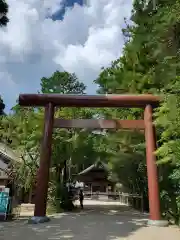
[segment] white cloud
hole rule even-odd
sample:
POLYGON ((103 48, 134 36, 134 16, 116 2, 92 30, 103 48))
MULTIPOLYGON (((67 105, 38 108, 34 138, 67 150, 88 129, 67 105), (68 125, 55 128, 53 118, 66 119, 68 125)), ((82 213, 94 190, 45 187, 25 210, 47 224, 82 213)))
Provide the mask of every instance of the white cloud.
POLYGON ((10 21, 6 29, 0 29, 0 92, 8 108, 12 107, 20 92, 38 92, 41 77, 45 76, 49 76, 56 70, 60 70, 64 69, 70 72, 75 72, 79 78, 85 82, 88 86, 88 92, 92 93, 96 89, 92 82, 97 76, 102 66, 106 66, 120 55, 124 42, 121 30, 124 25, 124 17, 130 18, 132 4, 132 0, 89 0, 87 5, 82 7, 76 4, 73 8, 67 9, 63 19, 54 21, 46 17, 57 12, 62 6, 63 0, 7 0, 9 7, 9 17, 10 21))

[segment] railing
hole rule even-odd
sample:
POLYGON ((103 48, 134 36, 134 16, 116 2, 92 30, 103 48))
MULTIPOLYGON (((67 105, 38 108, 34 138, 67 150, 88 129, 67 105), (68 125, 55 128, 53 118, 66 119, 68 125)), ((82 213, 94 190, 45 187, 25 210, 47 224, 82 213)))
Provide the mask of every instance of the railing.
POLYGON ((112 201, 118 201, 122 204, 127 206, 131 206, 135 208, 136 209, 143 211, 143 198, 141 195, 135 194, 124 193, 116 192, 98 192, 84 191, 84 198, 87 199, 101 200, 112 201))

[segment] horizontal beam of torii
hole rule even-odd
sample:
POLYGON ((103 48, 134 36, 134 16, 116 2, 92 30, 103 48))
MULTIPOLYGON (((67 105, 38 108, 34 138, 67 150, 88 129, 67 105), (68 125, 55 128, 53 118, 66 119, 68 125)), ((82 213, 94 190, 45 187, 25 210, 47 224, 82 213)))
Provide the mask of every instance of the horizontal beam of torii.
POLYGON ((56 128, 67 128, 94 129, 125 129, 144 130, 145 126, 144 124, 144 120, 113 120, 95 119, 71 119, 73 120, 67 119, 54 119, 54 123, 53 127, 56 128))
POLYGON ((149 104, 153 107, 157 107, 161 99, 159 96, 155 96, 150 94, 134 95, 115 95, 111 94, 107 95, 77 95, 55 94, 20 94, 19 99, 19 104, 22 106, 45 106, 49 103, 50 103, 55 106, 68 107, 117 107, 140 108, 145 108, 145 106, 149 104))

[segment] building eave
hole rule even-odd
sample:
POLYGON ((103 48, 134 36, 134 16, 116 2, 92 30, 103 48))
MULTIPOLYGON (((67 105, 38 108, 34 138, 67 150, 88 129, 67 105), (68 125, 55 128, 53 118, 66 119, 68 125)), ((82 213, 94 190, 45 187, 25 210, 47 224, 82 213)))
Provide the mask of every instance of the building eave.
POLYGON ((98 165, 101 165, 105 171, 109 172, 110 170, 108 167, 108 165, 100 161, 98 161, 96 162, 88 167, 88 168, 85 169, 76 175, 81 176, 89 172, 95 168, 98 168, 98 165))

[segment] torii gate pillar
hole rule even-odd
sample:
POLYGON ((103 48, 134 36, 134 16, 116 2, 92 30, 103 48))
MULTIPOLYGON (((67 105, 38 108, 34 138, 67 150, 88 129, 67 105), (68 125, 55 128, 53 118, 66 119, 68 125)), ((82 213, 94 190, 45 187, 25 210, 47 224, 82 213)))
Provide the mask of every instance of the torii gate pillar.
POLYGON ((50 220, 46 215, 47 196, 48 190, 49 174, 51 155, 52 135, 53 130, 54 114, 54 106, 50 103, 49 103, 45 106, 44 125, 43 136, 41 145, 40 160, 40 164, 37 175, 36 193, 35 198, 35 204, 34 217, 32 217, 29 221, 29 223, 37 223, 46 222, 50 220))
POLYGON ((149 207, 150 217, 148 223, 150 225, 160 226, 164 226, 168 225, 168 222, 166 221, 161 220, 160 201, 159 191, 158 178, 158 173, 157 169, 155 152, 156 148, 156 143, 155 128, 153 124, 153 118, 152 120, 153 114, 153 109, 151 105, 146 105, 144 112, 145 135, 146 147, 146 157, 147 169, 148 185, 149 203, 149 207))

